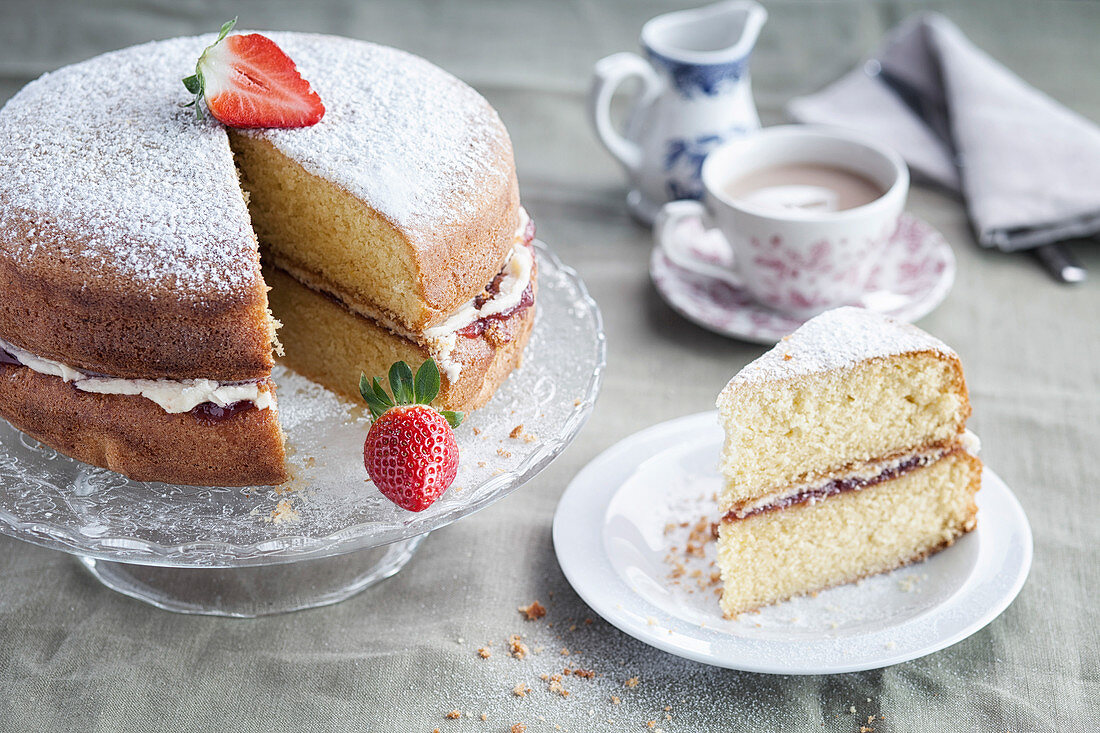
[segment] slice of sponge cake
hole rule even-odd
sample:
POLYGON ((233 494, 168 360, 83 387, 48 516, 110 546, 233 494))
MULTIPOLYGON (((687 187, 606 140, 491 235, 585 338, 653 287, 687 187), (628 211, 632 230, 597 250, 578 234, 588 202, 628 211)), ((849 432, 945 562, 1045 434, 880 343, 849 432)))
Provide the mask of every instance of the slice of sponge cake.
POLYGON ((981 464, 975 456, 976 440, 964 428, 971 409, 960 362, 952 349, 919 329, 861 308, 839 308, 814 318, 733 378, 719 396, 718 405, 726 436, 719 467, 727 480, 720 496, 719 562, 724 582, 722 609, 729 615, 895 568, 941 549, 975 526, 974 495, 980 487, 981 464))

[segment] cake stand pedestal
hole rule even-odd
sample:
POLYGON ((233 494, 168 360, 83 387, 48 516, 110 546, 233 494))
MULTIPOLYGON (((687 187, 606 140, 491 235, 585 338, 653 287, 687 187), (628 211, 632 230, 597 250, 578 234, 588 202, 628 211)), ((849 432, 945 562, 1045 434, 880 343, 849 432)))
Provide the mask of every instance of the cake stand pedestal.
POLYGON ((346 599, 395 574, 407 564, 428 534, 424 534, 388 545, 322 559, 233 568, 196 568, 142 565, 78 556, 79 562, 101 583, 115 591, 165 610, 181 613, 247 618, 284 613, 333 604, 346 599))

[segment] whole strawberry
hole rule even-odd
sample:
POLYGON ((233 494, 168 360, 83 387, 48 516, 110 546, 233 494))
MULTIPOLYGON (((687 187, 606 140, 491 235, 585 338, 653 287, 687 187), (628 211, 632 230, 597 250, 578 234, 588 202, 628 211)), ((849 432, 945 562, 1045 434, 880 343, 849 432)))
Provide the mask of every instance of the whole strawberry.
POLYGON ((434 360, 429 359, 420 366, 414 378, 410 366, 402 360, 393 364, 389 372, 391 399, 376 376, 371 382, 362 374, 360 381, 360 391, 372 414, 373 421, 364 444, 364 463, 369 476, 383 495, 402 508, 415 512, 424 510, 437 500, 453 482, 457 474, 459 453, 453 430, 463 419, 462 412, 438 411, 429 405, 439 392, 440 375, 434 360))
POLYGON ((319 96, 301 76, 295 64, 275 42, 260 34, 228 35, 236 23, 235 19, 223 25, 215 42, 204 50, 197 61, 195 74, 182 80, 184 85, 195 98, 188 106, 194 106, 197 116, 202 117, 201 99, 214 117, 227 126, 238 128, 289 128, 310 126, 320 121, 325 111, 319 96))

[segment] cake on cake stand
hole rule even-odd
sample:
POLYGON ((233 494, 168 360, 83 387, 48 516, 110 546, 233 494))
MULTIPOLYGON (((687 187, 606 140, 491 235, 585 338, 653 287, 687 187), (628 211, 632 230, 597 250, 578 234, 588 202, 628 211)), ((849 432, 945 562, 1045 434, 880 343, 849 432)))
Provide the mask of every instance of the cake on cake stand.
POLYGON ((424 512, 414 514, 394 506, 371 485, 362 464, 362 446, 369 425, 367 412, 286 369, 276 368, 281 421, 287 433, 292 480, 280 487, 214 488, 134 482, 121 475, 70 459, 0 421, 0 533, 73 554, 103 585, 170 611, 240 617, 280 613, 339 602, 400 571, 429 532, 485 507, 526 483, 565 449, 587 420, 598 392, 605 361, 605 342, 599 310, 578 275, 536 240, 539 271, 538 313, 523 365, 510 376, 487 406, 471 414, 456 432, 461 458, 458 476, 448 492, 424 512))

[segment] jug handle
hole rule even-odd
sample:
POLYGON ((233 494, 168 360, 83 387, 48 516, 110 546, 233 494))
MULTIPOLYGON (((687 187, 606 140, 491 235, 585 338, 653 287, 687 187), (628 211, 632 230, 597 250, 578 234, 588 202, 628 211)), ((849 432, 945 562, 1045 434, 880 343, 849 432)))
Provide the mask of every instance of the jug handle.
POLYGON ((659 94, 662 82, 649 63, 634 53, 622 52, 604 58, 597 62, 589 95, 588 111, 590 119, 603 145, 628 171, 635 171, 641 166, 643 154, 639 145, 627 139, 615 129, 611 121, 610 108, 613 95, 622 82, 631 77, 639 77, 643 86, 631 103, 632 110, 649 103, 659 94))

